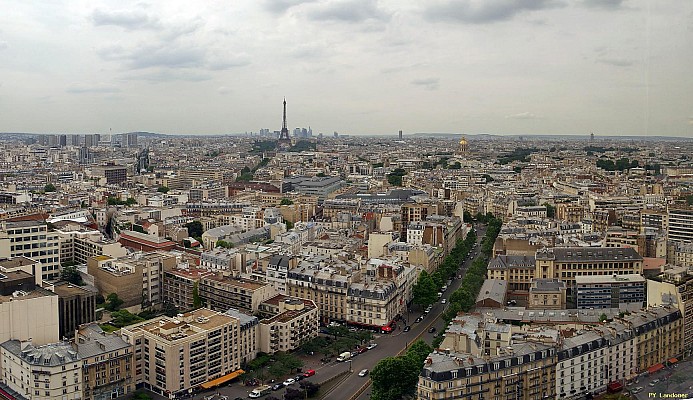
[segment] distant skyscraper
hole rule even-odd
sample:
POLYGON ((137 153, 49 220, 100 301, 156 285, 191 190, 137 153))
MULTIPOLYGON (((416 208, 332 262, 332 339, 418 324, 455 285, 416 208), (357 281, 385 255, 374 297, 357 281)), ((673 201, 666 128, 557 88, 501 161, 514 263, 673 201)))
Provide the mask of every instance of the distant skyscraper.
POLYGON ((67 144, 67 135, 59 135, 58 138, 58 145, 61 147, 65 147, 67 144))
POLYGON ((333 133, 333 137, 336 138, 338 138, 339 135, 337 131, 334 131, 333 133))
POLYGON ((399 135, 399 140, 402 140, 403 136, 403 131, 401 130, 399 130, 399 134, 398 137, 399 135))
POLYGON ((593 142, 594 140, 594 134, 595 133, 591 132, 590 137, 590 142, 593 142))

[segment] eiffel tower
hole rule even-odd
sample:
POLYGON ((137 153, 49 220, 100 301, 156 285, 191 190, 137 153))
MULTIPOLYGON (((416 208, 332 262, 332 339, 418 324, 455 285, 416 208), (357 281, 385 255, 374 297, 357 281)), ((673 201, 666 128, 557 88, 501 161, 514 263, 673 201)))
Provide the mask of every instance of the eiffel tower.
POLYGON ((278 143, 281 146, 290 146, 291 142, 288 129, 287 127, 286 112, 286 100, 284 97, 283 106, 283 116, 282 129, 281 129, 279 138, 278 143))

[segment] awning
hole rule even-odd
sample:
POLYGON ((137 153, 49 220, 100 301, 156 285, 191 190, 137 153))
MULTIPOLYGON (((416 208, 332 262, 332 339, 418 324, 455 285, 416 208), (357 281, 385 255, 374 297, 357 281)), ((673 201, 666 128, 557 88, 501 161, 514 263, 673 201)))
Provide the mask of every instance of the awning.
POLYGON ((648 368, 647 372, 650 374, 654 373, 664 368, 664 365, 661 363, 657 364, 656 364, 648 368))
POLYGON ((671 364, 677 363, 678 361, 678 359, 676 358, 671 358, 667 361, 671 364))
POLYGON ((620 390, 623 389, 623 386, 620 382, 616 381, 615 381, 608 384, 608 390, 612 392, 615 392, 620 390))
POLYGON ((209 389, 218 386, 227 382, 245 373, 245 370, 240 369, 226 375, 204 383, 200 385, 204 389, 209 389))

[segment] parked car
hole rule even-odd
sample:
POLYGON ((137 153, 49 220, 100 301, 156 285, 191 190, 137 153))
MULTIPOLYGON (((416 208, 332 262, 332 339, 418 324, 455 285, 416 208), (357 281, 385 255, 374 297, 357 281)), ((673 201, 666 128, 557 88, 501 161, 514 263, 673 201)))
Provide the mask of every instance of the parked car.
POLYGON ((359 347, 357 350, 357 351, 359 354, 368 351, 368 348, 366 347, 359 347))
POLYGON ((369 371, 368 369, 364 369, 360 371, 358 375, 361 377, 364 377, 368 375, 369 371))
POLYGON ((404 327, 403 332, 409 332, 411 328, 408 324, 407 326, 404 327))
POLYGON ((434 327, 430 327, 428 330, 429 333, 434 333, 436 330, 436 328, 434 327))
POLYGON ((298 382, 304 379, 305 377, 301 374, 297 375, 294 378, 295 381, 298 382))
POLYGON ((419 323, 419 322, 423 321, 424 318, 422 317, 424 316, 420 316, 416 318, 415 323, 419 323))
POLYGON ((358 351, 352 351, 351 354, 352 359, 354 357, 355 357, 360 354, 358 351))
POLYGON ((442 299, 441 302, 441 304, 446 304, 446 299, 442 299))
POLYGON ((652 380, 649 384, 650 387, 654 387, 658 382, 659 384, 659 379, 656 379, 652 380))
POLYGON ((371 343, 365 347, 370 350, 371 350, 375 348, 376 346, 377 348, 377 343, 371 343))
POLYGON ((291 378, 287 378, 283 383, 284 386, 288 386, 292 385, 296 382, 295 379, 291 378))
POLYGON ((632 393, 636 394, 640 392, 645 388, 642 387, 637 387, 632 390, 632 393))
POLYGON ((285 386, 281 383, 277 383, 275 384, 271 387, 273 391, 275 391, 279 390, 285 386))
POLYGON ((310 369, 303 373, 303 377, 308 378, 306 377, 310 377, 314 375, 315 375, 316 371, 312 369, 310 369))

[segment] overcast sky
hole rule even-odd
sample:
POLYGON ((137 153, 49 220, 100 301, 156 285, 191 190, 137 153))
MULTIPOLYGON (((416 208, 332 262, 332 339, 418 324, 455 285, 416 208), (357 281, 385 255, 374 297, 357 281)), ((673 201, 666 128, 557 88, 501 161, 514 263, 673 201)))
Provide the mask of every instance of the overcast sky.
POLYGON ((289 129, 312 126, 314 133, 375 134, 427 132, 517 134, 652 135, 693 136, 693 1, 685 0, 419 0, 343 0, 113 1, 0 1, 0 132, 37 132, 98 133, 135 131, 212 134, 281 129, 282 98, 287 100, 289 129))

